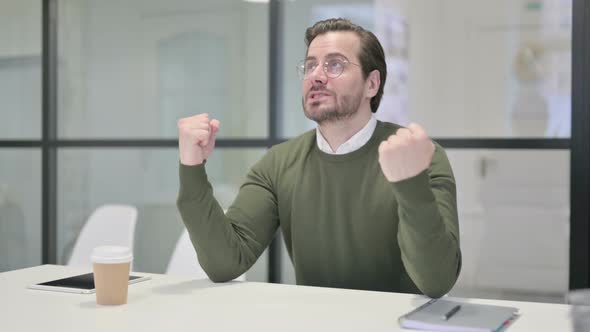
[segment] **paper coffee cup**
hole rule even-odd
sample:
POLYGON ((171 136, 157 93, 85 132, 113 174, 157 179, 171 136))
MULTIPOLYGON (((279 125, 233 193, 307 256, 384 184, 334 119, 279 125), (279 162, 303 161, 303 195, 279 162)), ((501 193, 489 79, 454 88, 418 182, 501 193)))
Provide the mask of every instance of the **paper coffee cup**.
POLYGON ((106 305, 118 305, 127 303, 128 285, 128 281, 131 263, 133 258, 130 248, 119 246, 101 246, 94 248, 91 259, 93 263, 94 278, 96 293, 96 298, 97 304, 106 305))

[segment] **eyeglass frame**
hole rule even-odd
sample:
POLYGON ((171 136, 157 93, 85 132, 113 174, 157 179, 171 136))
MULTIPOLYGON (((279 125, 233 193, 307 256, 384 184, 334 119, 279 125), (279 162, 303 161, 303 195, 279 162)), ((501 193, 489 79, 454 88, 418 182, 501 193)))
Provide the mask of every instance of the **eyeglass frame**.
MULTIPOLYGON (((335 58, 331 58, 324 61, 322 67, 323 67, 323 71, 327 77, 334 79, 340 77, 344 71, 346 65, 351 64, 362 68, 361 64, 353 63, 347 59, 335 58), (328 65, 330 61, 338 61, 344 64, 342 71, 338 75, 334 76, 328 73, 328 65)), ((305 74, 305 63, 311 59, 305 59, 300 61, 296 67, 297 73, 299 78, 303 81, 309 78, 309 74, 305 74)), ((318 63, 314 69, 308 73, 312 73, 317 67, 318 63)))

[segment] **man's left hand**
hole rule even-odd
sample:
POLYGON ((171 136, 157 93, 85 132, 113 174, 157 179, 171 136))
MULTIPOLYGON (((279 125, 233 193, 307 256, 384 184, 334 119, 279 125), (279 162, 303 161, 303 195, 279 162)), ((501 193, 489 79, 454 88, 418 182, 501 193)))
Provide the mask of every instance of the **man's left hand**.
POLYGON ((379 161, 382 171, 389 182, 396 182, 416 176, 429 167, 435 150, 435 147, 424 129, 420 125, 412 123, 406 128, 401 128, 393 135, 381 143, 378 150, 379 154, 379 161))

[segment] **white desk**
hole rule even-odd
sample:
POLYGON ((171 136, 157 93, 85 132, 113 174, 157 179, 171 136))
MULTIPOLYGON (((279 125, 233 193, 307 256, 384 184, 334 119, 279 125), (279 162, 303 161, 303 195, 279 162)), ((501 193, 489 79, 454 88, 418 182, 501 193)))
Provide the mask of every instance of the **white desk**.
MULTIPOLYGON (((401 331, 397 322, 398 317, 426 301, 425 297, 404 294, 334 289, 248 282, 234 282, 216 285, 208 280, 191 280, 162 275, 154 275, 152 280, 131 285, 129 289, 129 304, 120 306, 96 306, 94 295, 72 294, 26 289, 27 285, 89 271, 62 266, 44 265, 26 269, 0 273, 0 331, 7 331, 189 331, 230 331, 234 332, 251 331, 339 331, 401 331)), ((471 302, 507 305, 520 307, 521 317, 509 328, 508 332, 529 331, 571 331, 568 305, 488 300, 462 300, 471 302)))

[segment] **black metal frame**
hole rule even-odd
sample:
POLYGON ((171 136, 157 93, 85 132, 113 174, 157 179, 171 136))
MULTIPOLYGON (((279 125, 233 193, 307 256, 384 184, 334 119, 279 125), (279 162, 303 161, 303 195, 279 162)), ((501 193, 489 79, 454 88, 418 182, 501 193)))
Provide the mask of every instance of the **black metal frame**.
MULTIPOLYGON (((571 228, 570 251, 570 289, 590 287, 590 95, 590 22, 590 5, 583 3, 587 0, 573 0, 572 123, 571 139, 554 139, 516 138, 512 139, 490 138, 446 138, 436 139, 443 147, 457 149, 526 149, 571 150, 571 228)), ((100 139, 78 140, 59 139, 57 135, 57 96, 58 86, 57 67, 58 51, 57 10, 58 0, 42 0, 42 136, 40 140, 0 140, 0 148, 41 148, 42 159, 42 264, 57 263, 57 222, 56 218, 57 194, 57 149, 62 148, 177 148, 177 141, 173 139, 100 139)), ((280 0, 269 0, 269 117, 268 137, 259 139, 218 139, 216 146, 220 148, 268 148, 285 140, 280 131, 282 69, 282 38, 283 8, 280 0)), ((281 239, 279 233, 269 248, 269 282, 281 282, 281 239)))
POLYGON ((58 48, 57 39, 58 35, 57 26, 57 0, 43 0, 42 9, 42 142, 42 195, 41 199, 42 205, 42 260, 44 264, 57 262, 57 200, 57 149, 51 146, 50 142, 57 139, 57 99, 58 83, 57 70, 58 48))
MULTIPOLYGON (((281 74, 282 54, 282 14, 281 5, 279 0, 271 0, 269 3, 269 98, 269 139, 273 142, 279 142, 281 121, 279 117, 281 106, 281 90, 282 78, 281 74)), ((269 247, 268 274, 268 281, 272 283, 280 283, 282 279, 281 276, 281 247, 282 241, 281 232, 277 232, 269 247)))
POLYGON ((590 10, 590 5, 587 0, 573 0, 573 9, 572 54, 572 124, 570 170, 570 266, 569 285, 570 289, 586 288, 590 287, 590 158, 590 10))
MULTIPOLYGON (((178 144, 177 139, 64 139, 42 139, 41 141, 29 140, 0 140, 0 148, 37 148, 45 146, 54 148, 59 147, 69 147, 76 148, 80 147, 89 148, 115 147, 130 148, 176 148, 178 144)), ((523 138, 502 139, 496 138, 434 138, 434 140, 445 148, 458 149, 552 149, 561 150, 570 148, 570 139, 545 139, 523 138)), ((270 147, 288 140, 286 138, 270 137, 266 139, 261 138, 257 139, 248 138, 238 139, 218 139, 216 142, 216 148, 257 148, 270 147)))

